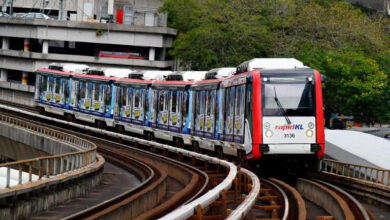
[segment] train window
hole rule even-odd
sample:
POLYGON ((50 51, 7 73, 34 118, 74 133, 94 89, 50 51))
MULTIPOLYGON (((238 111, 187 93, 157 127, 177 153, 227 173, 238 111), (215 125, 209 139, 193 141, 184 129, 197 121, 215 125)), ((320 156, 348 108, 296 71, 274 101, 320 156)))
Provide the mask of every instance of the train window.
POLYGON ((151 111, 152 111, 150 115, 151 120, 153 123, 156 122, 157 117, 155 116, 157 115, 156 112, 158 101, 158 97, 159 93, 158 90, 152 90, 152 102, 151 111))
POLYGON ((262 81, 262 93, 264 97, 263 102, 263 114, 267 116, 283 116, 283 114, 290 116, 314 116, 314 87, 311 81, 307 80, 307 76, 296 76, 288 78, 273 77, 269 77, 262 81), (279 105, 275 100, 275 96, 279 102, 279 105))
POLYGON ((48 77, 46 76, 42 76, 42 82, 41 80, 42 84, 40 89, 41 93, 42 91, 46 91, 47 89, 47 82, 48 78, 47 80, 48 77))
POLYGON ((237 115, 238 116, 243 114, 244 113, 245 89, 245 85, 241 85, 236 88, 236 98, 235 115, 237 115))
POLYGON ((60 83, 60 79, 54 78, 53 76, 53 85, 55 93, 58 93, 56 94, 60 93, 61 84, 60 83))
POLYGON ((146 89, 145 92, 145 103, 144 107, 145 115, 147 116, 149 113, 149 100, 150 102, 149 97, 150 89, 146 89))
POLYGON ((246 113, 245 111, 246 119, 248 120, 250 131, 252 131, 252 125, 253 121, 252 114, 252 98, 253 100, 252 93, 252 84, 250 83, 247 84, 246 99, 246 109, 245 107, 246 113))
POLYGON ((225 134, 227 135, 231 135, 233 134, 234 116, 235 98, 235 87, 231 87, 226 89, 226 95, 225 100, 226 108, 225 127, 225 134))
POLYGON ((93 85, 92 83, 87 83, 87 95, 86 93, 87 97, 85 98, 88 98, 91 102, 92 97, 92 93, 93 85))
POLYGON ((63 79, 63 89, 65 98, 65 102, 67 102, 70 94, 69 83, 67 79, 63 79))
POLYGON ((49 86, 48 90, 49 92, 53 92, 53 90, 54 78, 53 77, 49 77, 49 86))
POLYGON ((189 96, 188 91, 183 91, 183 95, 182 108, 183 124, 183 128, 184 127, 187 121, 188 116, 189 100, 189 96))
POLYGON ((141 99, 140 89, 134 89, 134 106, 132 107, 140 107, 141 99))
POLYGON ((95 84, 96 83, 92 84, 93 89, 93 93, 94 101, 99 101, 100 97, 100 84, 97 83, 95 84))
POLYGON ((171 97, 171 112, 176 112, 177 98, 177 91, 172 91, 171 94, 172 94, 171 97))
POLYGON ((201 114, 202 103, 201 98, 201 92, 203 91, 196 91, 196 104, 195 102, 196 108, 195 106, 196 112, 197 117, 200 113, 201 114))
POLYGON ((220 130, 220 134, 223 135, 224 131, 225 114, 225 98, 226 94, 225 93, 226 89, 225 88, 221 88, 220 96, 221 96, 219 100, 220 100, 219 107, 220 105, 219 114, 220 130))
MULTIPOLYGON (((78 91, 76 95, 77 101, 78 102, 79 102, 82 96, 83 91, 81 90, 83 90, 82 86, 83 88, 83 84, 82 82, 78 82, 78 88, 77 86, 78 91)), ((76 82, 75 80, 75 84, 77 84, 76 82)))
POLYGON ((86 96, 86 83, 82 82, 80 82, 80 90, 79 95, 80 97, 78 98, 85 98, 86 96))
POLYGON ((164 109, 164 93, 161 89, 159 92, 159 104, 158 102, 159 106, 158 109, 159 111, 163 111, 164 109))
POLYGON ((127 106, 131 106, 132 104, 133 93, 133 89, 129 87, 127 89, 127 97, 126 104, 127 106))
POLYGON ((111 86, 109 85, 103 85, 105 86, 103 88, 105 92, 104 101, 106 108, 105 112, 108 112, 109 108, 111 104, 112 95, 111 90, 111 86))
POLYGON ((48 77, 46 76, 42 76, 42 86, 41 91, 47 91, 47 90, 48 82, 47 84, 48 77))

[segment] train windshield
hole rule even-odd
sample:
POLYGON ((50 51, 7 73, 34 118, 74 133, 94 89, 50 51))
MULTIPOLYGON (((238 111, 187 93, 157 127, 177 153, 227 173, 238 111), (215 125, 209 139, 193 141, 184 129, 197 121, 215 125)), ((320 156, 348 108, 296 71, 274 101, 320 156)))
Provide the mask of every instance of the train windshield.
POLYGON ((263 116, 314 116, 314 87, 313 78, 311 77, 301 76, 303 77, 263 77, 262 80, 263 108, 263 116))

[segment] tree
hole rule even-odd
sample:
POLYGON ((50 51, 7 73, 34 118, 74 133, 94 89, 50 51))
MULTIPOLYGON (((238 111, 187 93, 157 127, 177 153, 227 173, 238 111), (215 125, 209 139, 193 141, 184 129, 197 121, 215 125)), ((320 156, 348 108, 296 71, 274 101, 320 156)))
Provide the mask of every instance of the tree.
POLYGON ((179 31, 170 54, 192 68, 199 70, 208 70, 216 67, 235 66, 244 61, 256 57, 296 57, 303 61, 306 65, 317 69, 323 74, 327 76, 327 81, 324 85, 324 96, 327 109, 336 112, 353 115, 360 120, 368 122, 377 121, 385 121, 390 119, 389 100, 390 48, 389 25, 389 20, 382 17, 373 19, 343 0, 165 0, 162 10, 168 12, 169 24, 179 31))

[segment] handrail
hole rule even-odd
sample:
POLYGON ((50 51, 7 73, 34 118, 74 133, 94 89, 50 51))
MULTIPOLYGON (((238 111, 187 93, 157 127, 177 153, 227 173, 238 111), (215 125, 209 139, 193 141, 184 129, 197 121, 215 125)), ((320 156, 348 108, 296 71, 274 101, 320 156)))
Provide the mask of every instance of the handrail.
POLYGON ((354 164, 348 163, 332 160, 325 159, 321 161, 320 169, 324 172, 328 172, 344 176, 367 181, 385 186, 390 186, 390 170, 386 169, 369 166, 354 164))
POLYGON ((12 167, 18 167, 18 185, 23 184, 23 171, 28 169, 28 182, 40 180, 44 177, 48 178, 84 167, 96 162, 96 154, 97 148, 95 144, 87 140, 85 140, 76 136, 68 134, 38 125, 8 116, 0 114, 0 121, 11 125, 20 128, 27 130, 29 132, 33 132, 59 141, 71 145, 80 151, 76 152, 73 152, 50 156, 46 156, 30 159, 0 164, 0 167, 7 167, 6 182, 6 188, 11 188, 11 181, 14 171, 11 171, 12 167), (37 178, 33 178, 33 175, 37 175, 37 178))

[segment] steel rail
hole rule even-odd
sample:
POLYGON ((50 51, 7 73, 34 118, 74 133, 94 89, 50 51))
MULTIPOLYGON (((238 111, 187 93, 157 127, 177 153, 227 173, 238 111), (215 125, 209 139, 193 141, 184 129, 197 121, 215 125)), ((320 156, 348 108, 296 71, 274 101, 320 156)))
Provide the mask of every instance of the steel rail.
POLYGON ((280 187, 273 181, 265 179, 262 179, 262 181, 267 183, 269 184, 278 190, 278 191, 282 196, 284 204, 284 206, 283 215, 281 219, 283 220, 287 220, 290 206, 289 204, 289 200, 287 195, 284 190, 280 187))

